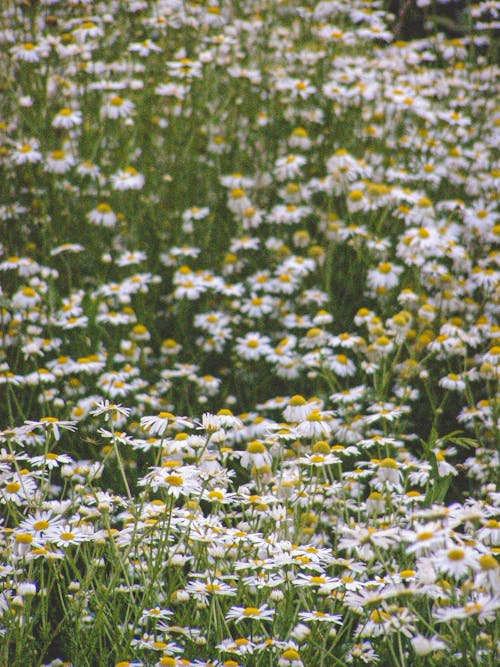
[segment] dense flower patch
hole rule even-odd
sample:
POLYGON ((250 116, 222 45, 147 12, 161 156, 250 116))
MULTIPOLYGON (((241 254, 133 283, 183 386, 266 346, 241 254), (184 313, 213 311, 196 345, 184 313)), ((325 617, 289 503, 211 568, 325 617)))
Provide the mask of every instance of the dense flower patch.
MULTIPOLYGON (((0 663, 13 666, 328 667, 335 665, 497 665, 499 660, 500 542, 499 504, 500 250, 496 34, 500 3, 487 1, 464 8, 457 38, 435 31, 410 42, 395 39, 397 20, 382 1, 184 3, 177 0, 8 2, 0 11, 0 170, 0 663)), ((430 26, 435 18, 426 2, 416 2, 430 26)))

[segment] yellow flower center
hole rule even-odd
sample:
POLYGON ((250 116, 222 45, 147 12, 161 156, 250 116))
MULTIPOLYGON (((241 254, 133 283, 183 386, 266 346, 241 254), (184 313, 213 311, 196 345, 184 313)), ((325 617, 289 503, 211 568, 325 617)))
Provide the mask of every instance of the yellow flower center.
POLYGON ((243 610, 243 615, 249 617, 255 616, 259 615, 260 611, 258 608, 252 607, 248 607, 243 610))
POLYGON ((180 475, 169 475, 164 478, 164 481, 168 484, 172 486, 178 486, 176 487, 182 486, 184 480, 183 479, 180 475))
POLYGON ((250 442, 247 446, 246 450, 248 453, 255 454, 262 454, 266 452, 266 448, 262 442, 258 440, 255 440, 250 442))
POLYGON ((294 649, 288 649, 283 652, 281 656, 283 660, 293 661, 300 660, 300 654, 294 649))

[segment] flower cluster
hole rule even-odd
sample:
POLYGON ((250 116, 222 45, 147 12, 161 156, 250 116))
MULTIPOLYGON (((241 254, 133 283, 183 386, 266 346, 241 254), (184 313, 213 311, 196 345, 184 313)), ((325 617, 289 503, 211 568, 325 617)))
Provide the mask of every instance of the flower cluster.
POLYGON ((427 2, 417 2, 428 32, 410 42, 399 39, 405 12, 395 18, 382 1, 180 3, 175 0, 42 0, 0 10, 0 71, 4 72, 0 116, 0 478, 0 662, 7 664, 227 667, 329 665, 496 664, 498 660, 499 563, 500 319, 500 249, 496 32, 500 5, 492 1, 469 5, 449 35, 430 29, 435 16, 427 2))

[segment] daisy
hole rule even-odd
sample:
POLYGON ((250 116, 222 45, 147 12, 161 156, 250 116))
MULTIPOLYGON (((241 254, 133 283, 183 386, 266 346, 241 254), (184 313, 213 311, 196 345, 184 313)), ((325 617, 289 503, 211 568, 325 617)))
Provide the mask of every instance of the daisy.
POLYGON ((300 653, 294 648, 288 648, 282 652, 279 658, 278 663, 278 667, 304 667, 304 664, 301 659, 300 653))
POLYGON ((376 269, 370 269, 368 272, 368 286, 373 290, 378 290, 382 289, 384 290, 391 289, 398 285, 399 278, 404 268, 389 262, 381 262, 376 269))
POLYGON ((50 416, 46 416, 37 421, 26 420, 25 425, 32 429, 41 429, 46 433, 51 433, 56 441, 60 439, 61 435, 61 430, 77 431, 77 422, 72 420, 61 420, 58 418, 50 416))
POLYGON ((185 99, 190 89, 189 86, 183 85, 177 82, 168 82, 164 83, 159 83, 156 87, 154 92, 158 95, 168 97, 172 97, 176 99, 181 101, 185 99))
POLYGON ((46 159, 46 164, 45 168, 49 173, 60 174, 66 173, 70 168, 76 164, 76 160, 68 151, 62 150, 57 150, 50 152, 46 159))
POLYGON ((60 110, 52 120, 52 126, 57 129, 70 129, 77 126, 82 124, 82 115, 81 111, 65 107, 60 110))
POLYGON ((49 54, 49 49, 44 45, 39 43, 37 44, 30 42, 24 42, 24 43, 16 45, 11 49, 11 53, 15 61, 16 60, 31 63, 35 63, 39 62, 41 58, 45 58, 49 54))
POLYGON ((14 308, 21 310, 26 310, 36 306, 41 302, 41 297, 34 288, 30 286, 26 286, 19 290, 13 295, 12 300, 12 304, 14 308))
POLYGON ((302 167, 307 163, 307 159, 303 156, 298 154, 290 154, 282 158, 276 159, 274 171, 276 177, 280 182, 291 178, 295 178, 301 176, 302 167))
POLYGON ((52 470, 58 467, 62 464, 67 464, 72 462, 73 460, 71 457, 65 454, 59 454, 48 452, 47 454, 39 456, 32 457, 31 462, 33 466, 44 469, 52 470))
POLYGON ((138 190, 142 189, 145 183, 145 177, 132 166, 128 166, 112 175, 110 179, 113 186, 114 190, 118 191, 133 190, 138 190))
POLYGON ((135 109, 135 104, 131 101, 117 95, 113 95, 107 99, 101 109, 100 114, 102 119, 109 119, 130 118, 135 109))
POLYGON ((447 547, 452 549, 452 543, 448 533, 438 522, 433 522, 428 524, 418 525, 412 530, 402 531, 402 538, 411 544, 406 548, 408 553, 415 553, 418 555, 426 555, 435 553, 436 551, 447 547))
POLYGON ((349 359, 345 354, 339 354, 334 356, 327 359, 327 366, 337 375, 341 377, 345 377, 352 376, 356 373, 356 367, 353 361, 349 359))
POLYGON ((62 517, 55 515, 49 510, 44 511, 38 511, 34 514, 21 522, 18 527, 20 531, 32 534, 35 539, 41 537, 49 530, 62 523, 63 519, 62 517))
POLYGON ((254 361, 259 359, 272 353, 272 349, 270 345, 270 340, 268 336, 264 336, 258 333, 249 333, 242 337, 238 337, 236 343, 237 343, 235 348, 238 355, 245 360, 250 361, 254 361))
POLYGON ((460 546, 454 546, 450 548, 437 551, 433 556, 433 565, 437 572, 459 578, 469 573, 471 569, 477 570, 479 566, 478 553, 470 547, 460 546))
POLYGON ((342 623, 342 616, 338 614, 331 614, 319 611, 305 611, 303 612, 299 612, 299 619, 310 622, 312 621, 317 622, 323 623, 340 624, 342 623))
POLYGON ((112 207, 107 202, 101 202, 98 206, 87 214, 87 219, 93 224, 111 228, 115 226, 118 219, 117 215, 113 211, 112 207))
POLYGON ((303 421, 299 423, 296 429, 299 436, 304 437, 318 439, 328 439, 331 434, 332 429, 330 413, 320 411, 319 409, 313 409, 303 421))
POLYGON ((244 452, 238 452, 234 453, 240 458, 241 465, 246 468, 255 468, 256 470, 260 470, 270 465, 272 461, 272 457, 267 450, 263 442, 259 440, 252 440, 247 446, 244 452))
POLYGON ((65 524, 61 523, 61 524, 54 525, 47 531, 45 536, 48 542, 54 544, 59 547, 68 548, 73 545, 77 545, 87 541, 92 540, 94 536, 93 529, 89 526, 85 529, 81 526, 76 526, 66 523, 65 524))
POLYGON ((444 377, 439 380, 439 385, 444 388, 449 390, 461 392, 465 391, 466 386, 465 382, 460 375, 454 373, 450 373, 444 377))
POLYGON ((311 412, 319 407, 318 401, 314 400, 308 401, 301 395, 298 394, 291 397, 288 402, 287 406, 284 411, 283 415, 287 422, 292 423, 300 422, 305 420, 311 412))
POLYGON ((15 165, 30 164, 34 164, 40 162, 43 156, 39 149, 40 144, 37 139, 32 139, 20 144, 16 144, 15 148, 10 156, 12 161, 15 165))
POLYGON ((233 620, 238 623, 244 620, 257 620, 261 621, 268 620, 272 620, 275 614, 275 610, 267 607, 269 606, 265 604, 258 607, 243 607, 235 606, 231 607, 225 617, 227 621, 233 620))
POLYGON ((60 254, 65 252, 74 253, 79 253, 84 251, 86 249, 81 244, 75 243, 65 243, 54 248, 50 252, 50 256, 56 256, 60 254))
POLYGON ((89 160, 85 160, 80 162, 76 168, 76 172, 81 176, 87 176, 93 179, 97 179, 101 176, 101 171, 98 165, 89 160))
POLYGON ((178 417, 169 412, 161 412, 154 416, 150 416, 142 417, 140 421, 141 427, 151 435, 157 435, 162 436, 165 432, 168 426, 187 428, 192 428, 193 424, 190 420, 184 417, 178 417))
POLYGON ((237 592, 236 588, 221 580, 215 579, 208 581, 194 581, 188 582, 185 588, 186 592, 193 593, 203 599, 211 595, 220 596, 235 596, 237 592))
POLYGON ((191 301, 198 299, 202 293, 206 291, 206 286, 200 283, 190 279, 186 279, 180 281, 177 285, 174 291, 174 297, 179 300, 185 298, 191 301))
POLYGON ((446 643, 437 637, 427 638, 421 635, 415 635, 411 640, 412 647, 417 655, 421 656, 425 656, 437 651, 441 651, 447 649, 448 647, 446 643))
POLYGON ((128 51, 138 53, 139 56, 143 57, 147 57, 150 53, 155 52, 160 52, 162 51, 161 47, 160 47, 149 39, 146 39, 141 42, 136 42, 129 44, 128 51))
MULTIPOLYGON (((190 667, 192 663, 181 657, 176 657, 167 655, 163 655, 159 661, 155 663, 155 667, 190 667)), ((157 648, 164 650, 168 645, 163 646, 164 642, 159 643, 163 645, 157 648)), ((158 642, 153 643, 158 645, 158 642)))
POLYGON ((2 486, 0 486, 0 497, 4 503, 8 501, 17 505, 22 505, 28 502, 36 496, 37 488, 35 480, 27 474, 16 474, 15 476, 2 480, 2 486))
POLYGON ((399 487, 402 477, 402 473, 400 469, 400 466, 395 459, 388 457, 377 462, 377 469, 376 478, 377 484, 374 484, 376 488, 387 485, 392 486, 399 487))
POLYGON ((201 492, 201 486, 199 476, 197 470, 192 466, 176 466, 169 469, 168 467, 152 468, 150 472, 137 483, 141 486, 148 486, 154 491, 160 489, 169 496, 176 497, 194 495, 198 496, 201 492))
POLYGON ((266 314, 268 314, 276 310, 276 303, 274 298, 268 295, 265 295, 261 297, 253 294, 250 299, 243 301, 240 306, 240 311, 252 317, 260 317, 266 314))
POLYGON ((244 211, 248 210, 251 206, 251 203, 244 189, 240 187, 236 187, 231 190, 229 194, 228 205, 229 210, 234 213, 242 215, 244 211))

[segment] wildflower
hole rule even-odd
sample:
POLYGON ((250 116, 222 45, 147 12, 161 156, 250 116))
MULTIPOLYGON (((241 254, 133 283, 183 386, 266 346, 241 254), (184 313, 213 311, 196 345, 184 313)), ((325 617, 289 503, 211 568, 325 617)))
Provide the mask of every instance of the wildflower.
POLYGON ((111 228, 116 225, 118 218, 109 204, 105 202, 102 202, 94 209, 87 214, 87 219, 93 224, 111 228))
POLYGON ((327 366, 337 375, 341 377, 346 377, 353 376, 356 372, 356 367, 353 361, 343 354, 337 354, 327 359, 327 366))
POLYGON ((67 548, 71 546, 80 544, 93 539, 93 530, 89 526, 85 529, 81 526, 74 526, 70 524, 66 524, 60 523, 49 528, 45 535, 48 542, 60 547, 67 548))
POLYGON ((72 420, 61 420, 52 416, 46 416, 37 421, 26 420, 25 425, 32 429, 40 428, 47 433, 51 433, 55 440, 59 440, 61 436, 61 429, 64 430, 75 431, 77 428, 77 422, 72 420))
POLYGON ((275 163, 274 173, 279 181, 283 181, 290 178, 300 177, 302 168, 307 163, 307 159, 304 156, 296 154, 290 154, 282 158, 279 158, 275 163))
POLYGON ((106 118, 114 120, 122 118, 130 118, 134 111, 135 107, 134 103, 118 95, 112 95, 111 97, 107 98, 104 104, 101 108, 100 114, 102 119, 106 119, 106 118))
POLYGON ((440 524, 436 522, 422 525, 417 525, 413 530, 404 532, 403 537, 411 543, 407 548, 408 553, 425 554, 431 554, 441 548, 452 545, 447 531, 442 528, 440 524))
POLYGON ((201 428, 208 433, 217 431, 223 428, 228 428, 243 429, 243 423, 241 419, 233 415, 230 409, 221 409, 217 414, 205 413, 202 416, 201 428))
POLYGON ((59 454, 48 452, 47 454, 39 456, 32 457, 31 462, 34 467, 52 470, 58 467, 59 465, 71 463, 73 461, 69 455, 63 454, 59 454))
POLYGON ((454 546, 446 550, 440 550, 433 555, 433 562, 436 569, 439 573, 446 574, 458 578, 465 575, 472 569, 477 569, 478 565, 478 554, 471 548, 458 546, 454 546))
POLYGON ((101 176, 101 171, 98 165, 89 160, 84 160, 77 165, 76 171, 79 175, 83 176, 87 176, 93 179, 97 179, 101 176))
POLYGON ((304 667, 304 664, 301 659, 300 653, 294 648, 288 648, 282 652, 279 658, 278 663, 278 667, 304 667))
POLYGON ((399 277, 403 270, 403 268, 389 262, 381 262, 376 269, 370 269, 368 272, 368 286, 374 290, 386 290, 391 289, 397 286, 399 281, 399 277))
POLYGON ((183 658, 166 655, 163 655, 157 663, 155 663, 155 667, 188 667, 192 664, 183 658))
POLYGON ((234 213, 241 214, 245 211, 251 208, 251 203, 244 189, 240 187, 237 187, 232 189, 229 195, 228 208, 234 213))
POLYGON ((58 174, 66 173, 69 169, 77 163, 75 159, 67 150, 54 150, 47 156, 45 170, 51 173, 58 174))
POLYGON ((290 398, 283 414, 286 420, 291 423, 303 421, 312 411, 318 407, 318 403, 313 401, 309 402, 301 395, 295 395, 290 398))
POLYGON ((145 181, 145 177, 132 166, 128 166, 111 176, 111 182, 114 189, 118 191, 135 190, 139 190, 143 188, 145 181))
POLYGON ((238 453, 240 460, 242 466, 247 468, 251 467, 260 470, 270 465, 272 459, 264 444, 259 440, 252 440, 247 446, 245 452, 238 453))
POLYGON ((421 635, 415 635, 411 640, 412 647, 417 655, 422 656, 428 655, 436 651, 446 650, 448 647, 446 643, 437 637, 427 638, 421 635))
POLYGON ((314 409, 309 413, 305 419, 298 424, 297 428, 297 432, 300 436, 315 439, 323 439, 327 438, 331 435, 332 427, 330 422, 331 420, 329 413, 314 409))
POLYGON ((268 608, 268 605, 264 604, 259 607, 243 607, 235 606, 231 607, 226 615, 226 620, 233 620, 238 623, 244 620, 257 620, 261 621, 268 620, 272 620, 276 610, 268 608))
POLYGON ((191 466, 180 466, 177 460, 174 466, 153 467, 147 475, 139 481, 139 486, 150 486, 153 491, 160 489, 169 496, 176 498, 182 496, 199 495, 201 491, 201 487, 198 470, 191 466))
POLYGON ((35 480, 31 477, 27 471, 21 471, 20 473, 2 480, 2 484, 0 487, 0 497, 3 502, 10 502, 20 506, 26 504, 26 502, 35 497, 37 490, 37 486, 35 480))
POLYGON ((311 611, 299 612, 299 618, 304 621, 309 622, 314 622, 336 624, 342 624, 342 616, 338 614, 332 614, 314 610, 316 611, 311 611))
POLYGON ((193 425, 191 421, 183 417, 177 417, 171 413, 167 412, 161 412, 155 416, 142 417, 140 421, 142 428, 152 435, 157 435, 162 436, 169 425, 192 428, 193 425))
POLYGON ((402 476, 400 467, 395 459, 388 457, 377 462, 377 481, 382 485, 386 484, 392 486, 399 487, 402 476))
POLYGON ((268 336, 264 336, 258 333, 249 333, 242 337, 237 338, 236 351, 239 356, 245 360, 250 361, 254 361, 271 353, 272 349, 270 345, 270 340, 268 336))
POLYGON ((74 253, 78 253, 83 252, 85 248, 81 244, 75 243, 65 243, 61 245, 54 248, 50 251, 50 256, 56 256, 64 252, 74 253))
POLYGON ((476 575, 475 580, 479 590, 483 589, 488 590, 493 595, 499 596, 500 592, 500 565, 494 556, 489 553, 482 553, 478 559, 479 569, 476 575))
POLYGON ((80 111, 65 107, 65 108, 60 109, 52 121, 52 126, 57 129, 70 129, 77 126, 82 124, 82 114, 80 111))
POLYGON ((40 162, 43 157, 39 149, 40 145, 38 140, 34 139, 30 139, 22 143, 17 144, 11 154, 11 159, 15 165, 30 164, 34 164, 40 162))
POLYGON ((46 45, 42 43, 37 44, 30 42, 25 42, 21 44, 15 45, 11 50, 14 60, 27 62, 28 63, 36 63, 47 56, 49 51, 46 45))

